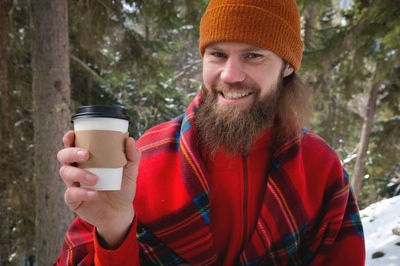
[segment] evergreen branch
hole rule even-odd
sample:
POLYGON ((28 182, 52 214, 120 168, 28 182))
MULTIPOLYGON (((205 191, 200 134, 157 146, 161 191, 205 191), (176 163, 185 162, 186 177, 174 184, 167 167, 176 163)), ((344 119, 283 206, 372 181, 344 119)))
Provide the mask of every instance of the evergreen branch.
POLYGON ((101 0, 98 0, 96 1, 108 10, 111 11, 114 15, 116 12, 114 10, 101 0))
POLYGON ((194 60, 192 63, 184 67, 183 68, 181 72, 179 73, 174 77, 172 79, 170 82, 171 84, 176 81, 180 79, 188 73, 189 73, 194 70, 191 69, 196 65, 201 64, 202 60, 194 60))
POLYGON ((116 93, 115 94, 114 90, 111 85, 92 69, 84 62, 75 56, 71 54, 70 53, 70 58, 77 63, 90 74, 98 81, 104 85, 106 89, 111 95, 125 106, 134 110, 140 115, 138 116, 142 116, 143 112, 147 110, 147 109, 148 108, 130 104, 123 99, 116 93))
POLYGON ((337 66, 342 60, 348 56, 348 54, 342 52, 350 50, 354 51, 358 49, 365 44, 363 41, 355 41, 358 37, 362 36, 361 34, 366 31, 367 28, 370 27, 371 23, 370 19, 373 13, 373 6, 361 15, 361 16, 355 23, 349 26, 347 30, 345 30, 345 35, 339 40, 335 42, 331 42, 331 45, 327 47, 322 50, 316 52, 311 60, 316 60, 327 73, 337 66))

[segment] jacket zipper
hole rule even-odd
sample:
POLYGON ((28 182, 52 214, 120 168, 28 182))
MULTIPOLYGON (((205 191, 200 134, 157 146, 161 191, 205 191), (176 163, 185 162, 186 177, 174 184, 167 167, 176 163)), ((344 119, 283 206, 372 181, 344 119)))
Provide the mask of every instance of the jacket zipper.
POLYGON ((241 250, 243 250, 245 246, 247 239, 247 235, 248 219, 247 215, 248 209, 248 177, 247 158, 248 154, 246 153, 242 155, 243 173, 243 228, 244 226, 243 233, 242 247, 241 250))

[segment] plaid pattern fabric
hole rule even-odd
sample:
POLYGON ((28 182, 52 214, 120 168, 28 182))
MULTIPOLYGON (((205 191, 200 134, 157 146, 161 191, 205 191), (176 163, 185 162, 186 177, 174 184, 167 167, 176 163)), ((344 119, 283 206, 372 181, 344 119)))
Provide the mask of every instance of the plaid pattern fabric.
MULTIPOLYGON (((314 265, 328 265, 333 253, 344 254, 352 247, 356 255, 352 256, 344 255, 347 265, 363 265, 365 256, 363 232, 357 206, 349 184, 349 179, 332 149, 318 136, 305 130, 302 138, 289 141, 274 151, 271 170, 266 177, 268 182, 255 230, 250 235, 250 241, 244 246, 239 258, 238 265, 314 265)), ((178 265, 184 263, 195 265, 219 265, 210 227, 209 196, 209 188, 206 177, 207 173, 198 148, 197 135, 193 120, 199 101, 197 96, 184 115, 149 130, 137 143, 142 152, 137 189, 134 203, 136 215, 138 221, 137 232, 141 263, 145 265, 178 265)), ((61 265, 75 265, 79 260, 82 265, 90 265, 89 261, 93 254, 91 243, 91 229, 80 219, 67 233, 66 242, 60 256, 61 265)))
POLYGON ((68 230, 58 259, 53 265, 85 265, 83 266, 93 265, 94 258, 93 235, 93 226, 85 221, 78 217, 77 217, 68 230))
MULTIPOLYGON (((210 265, 217 262, 217 258, 213 245, 212 237, 209 225, 210 220, 209 205, 209 188, 205 177, 206 173, 204 165, 200 157, 197 145, 193 140, 197 138, 193 125, 193 118, 197 107, 198 97, 190 106, 185 115, 165 124, 158 126, 147 132, 138 142, 142 155, 141 169, 149 167, 147 160, 150 162, 166 153, 174 159, 179 165, 176 172, 165 173, 170 168, 170 164, 160 168, 160 173, 152 167, 152 175, 169 179, 171 173, 171 178, 178 178, 178 182, 182 182, 182 187, 187 191, 181 192, 175 188, 169 188, 175 190, 177 195, 186 192, 189 196, 175 212, 150 222, 142 223, 141 215, 146 216, 150 206, 146 206, 146 200, 137 204, 136 201, 146 197, 138 191, 135 201, 135 208, 139 222, 138 231, 151 231, 153 236, 150 242, 156 244, 150 246, 143 243, 139 235, 139 244, 141 248, 141 254, 146 254, 148 264, 161 265, 169 265, 170 260, 184 261, 194 265, 210 265), (163 250, 160 254, 153 250, 163 250), (162 257, 167 257, 166 261, 162 261, 162 257), (174 259, 177 255, 181 259, 174 259)), ((149 177, 145 174, 139 176, 138 185, 149 186, 140 181, 149 177)))

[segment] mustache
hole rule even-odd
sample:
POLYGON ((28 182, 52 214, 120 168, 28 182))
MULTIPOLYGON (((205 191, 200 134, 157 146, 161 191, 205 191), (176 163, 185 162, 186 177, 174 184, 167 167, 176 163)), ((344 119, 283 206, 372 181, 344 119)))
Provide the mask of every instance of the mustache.
POLYGON ((212 88, 211 88, 215 95, 216 94, 221 92, 234 91, 243 91, 255 93, 259 93, 261 89, 257 86, 249 86, 242 83, 230 83, 220 82, 212 86, 212 88))

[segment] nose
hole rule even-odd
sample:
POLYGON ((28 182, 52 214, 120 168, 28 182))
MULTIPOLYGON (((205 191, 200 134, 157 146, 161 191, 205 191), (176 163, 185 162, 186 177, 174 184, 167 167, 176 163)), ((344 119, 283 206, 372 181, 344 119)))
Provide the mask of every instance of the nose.
POLYGON ((228 58, 224 66, 220 76, 221 80, 227 83, 231 83, 242 82, 246 79, 246 75, 242 68, 241 63, 237 60, 233 58, 228 58))

